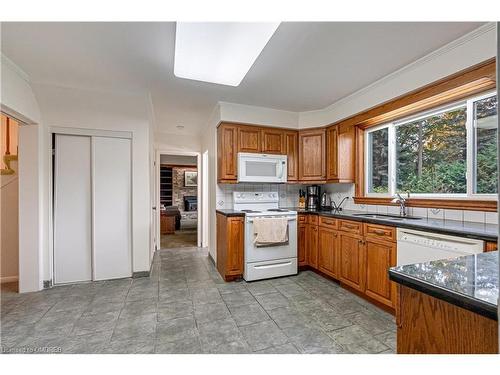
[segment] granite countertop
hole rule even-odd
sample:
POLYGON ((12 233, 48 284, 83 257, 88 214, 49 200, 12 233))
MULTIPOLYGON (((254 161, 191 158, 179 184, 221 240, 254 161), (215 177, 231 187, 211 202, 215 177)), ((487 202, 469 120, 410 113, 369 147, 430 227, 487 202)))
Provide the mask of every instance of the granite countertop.
POLYGON ((216 213, 219 213, 225 216, 231 217, 232 216, 245 216, 245 213, 241 211, 230 209, 218 209, 217 208, 216 213))
POLYGON ((411 288, 492 319, 498 320, 497 311, 499 291, 499 260, 498 251, 494 251, 455 258, 394 267, 389 270, 390 279, 398 283, 411 288))
MULTIPOLYGON (((365 214, 368 212, 345 210, 340 211, 332 210, 311 210, 294 207, 281 207, 287 209, 296 211, 300 214, 316 214, 324 216, 350 220, 366 222, 418 230, 427 230, 436 233, 455 235, 463 237, 485 240, 486 241, 496 241, 498 236, 498 226, 494 224, 489 224, 448 220, 422 218, 416 220, 400 218, 395 219, 385 218, 374 218, 363 216, 359 216, 359 214, 365 214)), ((229 209, 219 209, 215 212, 228 216, 245 216, 245 212, 229 209)))
POLYGON ((343 219, 373 223, 417 230, 428 230, 435 233, 449 234, 464 237, 479 239, 489 241, 496 241, 498 236, 498 225, 450 220, 433 219, 423 218, 414 220, 410 219, 398 218, 396 220, 388 218, 373 218, 362 216, 358 216, 358 214, 365 214, 368 212, 345 210, 340 211, 332 210, 314 210, 300 209, 292 206, 289 210, 294 210, 301 214, 316 214, 343 219))

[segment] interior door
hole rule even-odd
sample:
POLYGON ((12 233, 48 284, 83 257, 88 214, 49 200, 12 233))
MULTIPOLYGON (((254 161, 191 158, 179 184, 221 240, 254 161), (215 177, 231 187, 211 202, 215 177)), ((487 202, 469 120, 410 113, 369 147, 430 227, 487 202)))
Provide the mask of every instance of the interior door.
POLYGON ((62 135, 56 134, 55 139, 54 190, 54 283, 57 284, 91 280, 92 276, 91 255, 91 238, 92 234, 91 227, 91 138, 86 136, 62 135))
POLYGON ((92 137, 93 202, 93 280, 99 280, 130 277, 132 273, 131 246, 131 139, 100 137, 92 137))

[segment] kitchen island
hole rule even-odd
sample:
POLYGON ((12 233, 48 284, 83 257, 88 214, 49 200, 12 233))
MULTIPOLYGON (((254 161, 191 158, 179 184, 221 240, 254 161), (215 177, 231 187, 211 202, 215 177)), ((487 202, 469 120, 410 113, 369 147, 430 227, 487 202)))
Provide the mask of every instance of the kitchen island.
POLYGON ((449 354, 482 353, 498 353, 498 318, 499 266, 498 251, 449 259, 394 267, 389 270, 390 279, 398 284, 397 325, 397 352, 405 354, 430 353, 449 354))

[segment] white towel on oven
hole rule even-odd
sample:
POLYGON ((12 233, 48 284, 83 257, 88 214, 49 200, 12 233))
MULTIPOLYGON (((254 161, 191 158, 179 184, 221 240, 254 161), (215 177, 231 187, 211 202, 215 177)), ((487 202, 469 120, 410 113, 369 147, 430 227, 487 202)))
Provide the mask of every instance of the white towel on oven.
POLYGON ((260 244, 275 244, 284 243, 288 241, 288 219, 285 217, 255 217, 253 223, 253 227, 255 238, 253 243, 260 244))

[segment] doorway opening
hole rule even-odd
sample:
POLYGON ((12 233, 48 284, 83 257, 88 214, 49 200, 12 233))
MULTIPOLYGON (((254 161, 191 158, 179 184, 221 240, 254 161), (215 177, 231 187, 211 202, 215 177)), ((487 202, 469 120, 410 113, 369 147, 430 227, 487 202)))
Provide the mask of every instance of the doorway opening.
POLYGON ((2 292, 18 292, 19 288, 19 181, 18 158, 18 133, 19 123, 14 119, 2 113, 1 113, 0 164, 0 189, 1 193, 0 202, 0 209, 1 213, 0 224, 0 230, 1 234, 0 239, 1 244, 0 261, 0 279, 2 292))
POLYGON ((166 154, 160 153, 159 187, 160 219, 160 249, 177 249, 197 247, 198 243, 199 221, 200 221, 198 205, 198 156, 194 155, 184 155, 166 154))

